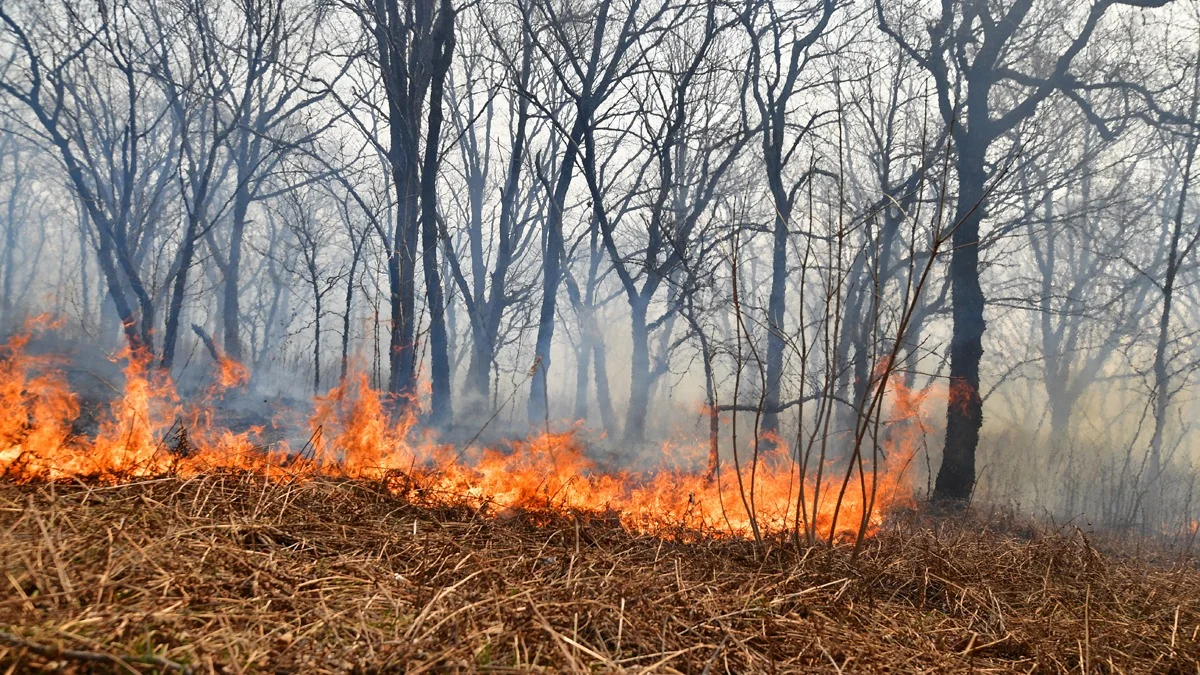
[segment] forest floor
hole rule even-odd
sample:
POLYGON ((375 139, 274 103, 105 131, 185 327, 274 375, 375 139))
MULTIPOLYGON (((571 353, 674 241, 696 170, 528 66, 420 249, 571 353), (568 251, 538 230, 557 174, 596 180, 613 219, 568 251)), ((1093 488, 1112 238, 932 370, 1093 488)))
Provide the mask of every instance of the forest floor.
POLYGON ((224 475, 190 479, 166 478, 116 486, 0 484, 0 672, 397 672, 451 671, 816 672, 1020 671, 1197 672, 1200 661, 1200 572, 1194 557, 1168 552, 1099 552, 1083 533, 973 517, 939 524, 920 515, 897 517, 852 560, 849 548, 756 547, 748 542, 706 539, 691 542, 634 534, 605 519, 521 513, 498 519, 467 509, 425 508, 391 496, 378 485, 326 479, 285 485, 249 476, 224 475))

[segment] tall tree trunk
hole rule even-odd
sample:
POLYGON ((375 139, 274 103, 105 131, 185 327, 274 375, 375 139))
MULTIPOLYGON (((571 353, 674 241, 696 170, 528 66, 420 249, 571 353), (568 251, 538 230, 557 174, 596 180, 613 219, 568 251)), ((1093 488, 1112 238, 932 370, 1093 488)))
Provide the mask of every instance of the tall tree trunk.
POLYGON ((588 417, 589 401, 588 393, 590 381, 589 374, 593 345, 591 336, 585 327, 581 332, 580 343, 576 351, 576 380, 574 410, 574 419, 578 421, 586 421, 588 417))
POLYGON ((249 177, 249 167, 245 165, 245 140, 239 141, 235 192, 232 210, 232 220, 230 234, 230 244, 223 287, 223 300, 222 323, 224 348, 227 357, 239 362, 243 357, 240 330, 240 266, 242 258, 242 250, 248 210, 251 199, 248 183, 249 177))
MULTIPOLYGON (((603 341, 595 337, 592 339, 593 369, 595 383, 597 406, 599 410, 603 427, 607 430, 616 430, 615 412, 613 407, 607 373, 607 367, 606 354, 603 341)), ((598 335, 598 331, 593 320, 594 335, 598 335)))
POLYGON ((781 211, 781 205, 777 203, 772 240, 772 276, 767 315, 766 386, 763 398, 764 409, 762 417, 761 427, 763 434, 778 434, 778 409, 781 398, 780 392, 783 369, 784 339, 787 281, 788 277, 787 260, 788 220, 786 207, 781 211))
POLYGON ((339 384, 343 384, 348 374, 349 362, 349 351, 354 292, 357 273, 357 267, 361 258, 363 245, 366 236, 364 232, 363 237, 355 246, 346 283, 345 304, 345 311, 343 315, 342 326, 339 384))
POLYGON ((314 292, 314 301, 315 317, 314 321, 313 380, 313 394, 316 395, 320 393, 321 380, 321 327, 322 305, 322 294, 319 285, 319 278, 314 275, 312 279, 312 284, 314 292))
POLYGON ((975 483, 975 457, 983 416, 980 389, 980 362, 983 354, 982 339, 986 326, 984 319, 984 298, 979 277, 979 231, 984 212, 986 177, 984 162, 986 143, 959 143, 957 164, 959 190, 953 226, 950 271, 952 287, 952 332, 950 348, 950 390, 948 400, 945 448, 935 485, 934 497, 937 501, 964 504, 970 499, 975 483))
POLYGON ((636 445, 644 441, 645 429, 651 382, 649 350, 649 338, 647 326, 647 307, 644 301, 630 302, 631 314, 631 336, 632 340, 630 396, 627 412, 624 438, 627 444, 636 445))
POLYGON ((527 408, 527 419, 532 424, 542 423, 548 415, 548 372, 551 365, 551 349, 553 338, 558 288, 562 277, 563 236, 562 229, 566 196, 572 180, 574 164, 587 122, 585 112, 581 106, 560 164, 555 190, 549 206, 550 212, 545 224, 542 297, 535 351, 535 362, 527 408))
POLYGON ((490 371, 493 358, 493 340, 482 320, 472 317, 471 326, 472 331, 471 335, 472 339, 471 350, 466 377, 466 390, 480 402, 486 402, 490 392, 490 371))
MULTIPOLYGON (((1162 309, 1160 315, 1153 368, 1154 382, 1154 429, 1147 462, 1147 486, 1146 522, 1152 528, 1156 528, 1162 524, 1161 484, 1164 434, 1171 398, 1171 380, 1166 361, 1170 337, 1172 308, 1177 277, 1180 265, 1180 249, 1186 205, 1191 182, 1197 139, 1194 131, 1190 131, 1191 135, 1187 142, 1185 162, 1182 173, 1178 201, 1173 218, 1166 273, 1162 286, 1162 309)), ((1200 99, 1200 73, 1198 73, 1196 90, 1191 113, 1194 120, 1196 115, 1196 104, 1200 99)))
MULTIPOLYGON (((389 283, 391 294, 390 376, 389 391, 403 408, 410 404, 416 388, 415 311, 415 275, 417 236, 417 194, 410 189, 408 179, 400 179, 397 183, 397 191, 400 198, 394 239, 396 243, 389 260, 389 283)), ((402 169, 406 175, 412 175, 415 183, 415 173, 402 169)))
POLYGON ((173 366, 178 339, 180 321, 187 284, 188 274, 195 255, 197 232, 203 211, 190 215, 178 259, 178 268, 174 282, 165 322, 163 349, 159 367, 168 372, 173 366))
MULTIPOLYGON (((398 0, 379 0, 375 3, 376 41, 379 53, 379 65, 386 89, 388 102, 389 156, 396 199, 395 223, 389 247, 387 264, 390 296, 389 381, 388 390, 396 406, 403 409, 413 403, 416 388, 415 337, 415 272, 419 230, 419 210, 420 192, 418 138, 424 91, 409 91, 415 87, 419 68, 409 51, 419 52, 418 37, 425 25, 411 26, 407 9, 402 13, 398 0)), ((427 6, 421 5, 419 12, 425 20, 427 6)))
MULTIPOLYGON (((562 231, 561 214, 548 218, 543 263, 542 298, 535 349, 535 361, 527 410, 529 422, 534 425, 548 416, 548 371, 551 365, 551 349, 554 330, 557 295, 561 274, 562 231)), ((551 209, 558 210, 557 205, 552 205, 551 209)))
POLYGON ((112 258, 113 254, 108 239, 102 232, 98 236, 99 243, 97 257, 106 282, 109 297, 116 312, 116 316, 125 334, 130 351, 136 354, 148 354, 153 351, 153 346, 143 340, 143 334, 140 330, 139 319, 127 299, 122 279, 112 258))
POLYGON ((11 326, 13 322, 12 310, 15 293, 14 283, 15 267, 15 255, 18 242, 17 233, 17 204, 23 190, 24 176, 21 165, 21 156, 19 150, 14 150, 12 155, 13 159, 13 173, 9 187, 10 191, 7 203, 7 219, 5 223, 3 277, 3 287, 0 293, 0 320, 11 326))
POLYGON ((428 129, 424 151, 424 163, 421 180, 421 220, 424 278, 430 318, 430 342, 432 394, 430 420, 433 424, 441 423, 451 418, 451 379, 444 299, 437 258, 438 233, 436 189, 441 128, 443 123, 443 98, 446 75, 450 65, 454 44, 453 10, 449 0, 442 0, 432 37, 435 53, 432 58, 433 75, 431 80, 428 129))
POLYGON ((837 389, 841 398, 851 405, 842 405, 838 423, 841 429, 850 430, 852 435, 856 425, 864 399, 868 366, 867 344, 867 330, 873 318, 864 309, 864 296, 869 290, 864 284, 872 283, 864 271, 866 255, 865 251, 856 258, 847 275, 848 288, 841 322, 842 332, 835 346, 835 368, 837 375, 837 389))

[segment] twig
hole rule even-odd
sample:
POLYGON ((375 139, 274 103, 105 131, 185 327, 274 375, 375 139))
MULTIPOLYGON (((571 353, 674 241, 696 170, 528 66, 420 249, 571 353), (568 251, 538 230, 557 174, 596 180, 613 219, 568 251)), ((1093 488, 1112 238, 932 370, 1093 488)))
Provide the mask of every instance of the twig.
POLYGON ((711 671, 713 665, 727 643, 730 635, 726 633, 719 644, 714 649, 709 658, 706 662, 701 675, 708 675, 711 671))

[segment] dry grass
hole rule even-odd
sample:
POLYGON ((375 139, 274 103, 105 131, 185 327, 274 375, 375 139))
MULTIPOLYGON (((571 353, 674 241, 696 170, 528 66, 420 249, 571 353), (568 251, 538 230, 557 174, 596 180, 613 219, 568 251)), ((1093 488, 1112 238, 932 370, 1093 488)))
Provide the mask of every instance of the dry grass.
POLYGON ((283 485, 248 476, 223 475, 186 480, 170 478, 117 486, 0 484, 0 584, 0 670, 253 672, 504 671, 768 672, 825 671, 1197 671, 1200 654, 1200 575, 1191 559, 1158 560, 1098 554, 1082 535, 985 530, 978 521, 931 529, 914 520, 887 528, 853 563, 844 549, 759 550, 741 541, 678 542, 630 533, 604 520, 523 514, 498 519, 463 509, 421 508, 368 484, 325 480, 283 485))

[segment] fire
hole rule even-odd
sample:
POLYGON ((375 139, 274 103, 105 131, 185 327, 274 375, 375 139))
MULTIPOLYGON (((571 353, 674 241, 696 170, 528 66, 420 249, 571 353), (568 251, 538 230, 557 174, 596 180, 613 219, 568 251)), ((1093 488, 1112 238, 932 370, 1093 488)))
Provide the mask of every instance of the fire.
POLYGON ((215 387, 219 390, 226 390, 245 386, 249 381, 249 371, 247 367, 234 359, 222 356, 218 362, 216 381, 215 387))
POLYGON ((187 476, 214 471, 250 471, 275 479, 305 480, 319 475, 382 481, 393 490, 428 503, 468 506, 491 512, 587 513, 616 519, 636 531, 748 536, 755 532, 778 535, 812 529, 827 538, 853 537, 862 526, 868 534, 879 527, 887 509, 913 499, 906 471, 925 431, 923 413, 928 392, 913 392, 892 384, 889 421, 877 442, 862 452, 864 470, 844 482, 846 460, 827 466, 817 482, 817 460, 809 461, 803 477, 791 448, 781 439, 761 439, 756 462, 748 449, 741 449, 740 476, 728 460, 713 468, 709 441, 665 444, 657 471, 608 470, 589 458, 577 430, 542 433, 498 447, 457 447, 437 440, 410 415, 393 420, 384 399, 360 373, 314 401, 309 423, 310 440, 296 451, 285 443, 264 444, 262 427, 236 432, 218 423, 216 401, 227 389, 246 385, 247 369, 227 358, 219 361, 212 388, 197 402, 183 402, 168 377, 134 354, 122 354, 126 363, 124 387, 91 433, 78 430, 81 404, 53 358, 27 354, 28 333, 0 347, 0 473, 16 481, 86 479, 110 482, 166 474, 187 476))
POLYGON ((969 415, 973 406, 978 405, 978 393, 963 379, 959 378, 955 378, 951 380, 949 388, 949 406, 964 415, 969 415))

